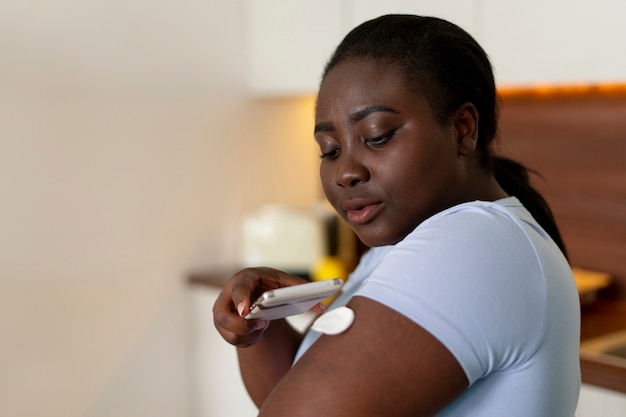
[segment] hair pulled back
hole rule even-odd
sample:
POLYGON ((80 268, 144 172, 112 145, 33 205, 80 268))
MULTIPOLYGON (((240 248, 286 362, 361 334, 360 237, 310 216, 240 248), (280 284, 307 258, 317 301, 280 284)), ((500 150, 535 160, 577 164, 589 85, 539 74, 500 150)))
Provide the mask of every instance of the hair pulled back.
POLYGON ((404 75, 408 86, 416 93, 424 95, 429 102, 437 122, 443 126, 449 124, 450 118, 462 104, 470 102, 475 106, 480 116, 479 136, 477 145, 481 151, 487 150, 493 141, 497 131, 496 116, 496 88, 490 63, 486 54, 477 42, 466 32, 454 24, 438 18, 409 15, 386 15, 364 23, 352 30, 336 49, 325 69, 324 76, 338 63, 351 58, 366 58, 395 65, 399 67, 404 75))
POLYGON ((472 103, 479 115, 477 146, 483 168, 493 174, 504 190, 510 195, 516 196, 566 255, 566 250, 548 204, 538 192, 531 187, 527 169, 522 165, 509 159, 494 155, 493 146, 498 130, 498 97, 491 65, 487 54, 471 35, 461 28, 443 19, 412 15, 385 15, 361 24, 350 32, 338 46, 324 69, 323 78, 340 62, 355 58, 364 58, 387 64, 396 65, 404 75, 407 84, 412 91, 425 97, 430 104, 435 120, 442 126, 448 126, 454 113, 464 104, 472 103))

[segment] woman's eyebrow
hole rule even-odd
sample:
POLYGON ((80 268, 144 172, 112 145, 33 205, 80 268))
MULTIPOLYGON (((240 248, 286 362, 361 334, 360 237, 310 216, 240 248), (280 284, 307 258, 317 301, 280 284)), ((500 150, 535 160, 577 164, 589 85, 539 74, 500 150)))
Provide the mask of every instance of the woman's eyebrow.
POLYGON ((357 111, 349 115, 349 119, 353 124, 360 121, 369 115, 373 113, 380 112, 387 112, 391 113, 398 114, 400 113, 396 110, 387 106, 381 105, 371 105, 357 111))
POLYGON ((334 127, 333 127, 332 123, 327 122, 323 122, 323 123, 316 124, 314 128, 314 133, 323 132, 330 132, 334 131, 334 127))
MULTIPOLYGON (((399 114, 398 111, 390 107, 382 105, 371 105, 359 110, 354 112, 349 115, 349 119, 352 124, 354 124, 362 120, 369 115, 373 113, 380 112, 386 112, 395 114, 399 114)), ((331 132, 335 130, 331 122, 323 122, 316 125, 315 124, 314 133, 321 132, 331 132)))

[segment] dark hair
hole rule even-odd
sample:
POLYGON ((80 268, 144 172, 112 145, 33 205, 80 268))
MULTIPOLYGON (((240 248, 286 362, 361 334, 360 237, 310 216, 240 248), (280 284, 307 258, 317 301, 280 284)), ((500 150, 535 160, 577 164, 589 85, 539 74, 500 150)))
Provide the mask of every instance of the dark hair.
POLYGON ((515 195, 532 215, 535 219, 551 237, 561 250, 566 258, 568 257, 566 248, 551 210, 549 206, 541 194, 532 187, 529 182, 529 172, 539 175, 534 171, 530 170, 523 165, 511 159, 498 156, 492 156, 494 175, 501 187, 510 195, 515 195))
POLYGON ((326 66, 323 75, 323 80, 330 70, 340 62, 353 58, 366 58, 398 66, 402 71, 409 87, 415 92, 424 96, 429 102, 435 118, 440 125, 447 126, 453 114, 465 103, 472 103, 479 114, 477 147, 482 165, 486 171, 492 173, 506 192, 519 198, 522 203, 566 255, 566 250, 550 209, 541 195, 530 186, 527 168, 509 159, 494 156, 493 146, 498 130, 498 97, 491 65, 487 54, 468 32, 453 24, 440 18, 409 15, 385 15, 362 24, 351 31, 338 46, 326 66))

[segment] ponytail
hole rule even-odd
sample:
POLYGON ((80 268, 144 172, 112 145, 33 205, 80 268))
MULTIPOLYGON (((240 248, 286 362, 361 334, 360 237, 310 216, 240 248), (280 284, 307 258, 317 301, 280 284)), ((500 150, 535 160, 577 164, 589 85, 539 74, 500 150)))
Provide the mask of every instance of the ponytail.
POLYGON ((529 172, 539 175, 538 173, 527 168, 523 165, 508 158, 497 156, 493 156, 493 164, 494 174, 497 181, 507 194, 517 197, 524 206, 539 224, 551 237, 560 249, 566 258, 568 258, 567 252, 554 218, 552 212, 544 198, 530 185, 529 178, 529 172))

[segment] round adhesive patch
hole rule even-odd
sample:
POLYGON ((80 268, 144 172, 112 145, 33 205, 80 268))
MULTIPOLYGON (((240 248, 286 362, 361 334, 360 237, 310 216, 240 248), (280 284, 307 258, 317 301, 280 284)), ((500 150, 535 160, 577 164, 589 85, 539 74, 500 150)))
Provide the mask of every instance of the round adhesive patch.
POLYGON ((339 307, 321 315, 312 325, 311 329, 324 334, 333 335, 339 334, 347 330, 352 324, 354 320, 354 311, 347 307, 339 307))

